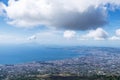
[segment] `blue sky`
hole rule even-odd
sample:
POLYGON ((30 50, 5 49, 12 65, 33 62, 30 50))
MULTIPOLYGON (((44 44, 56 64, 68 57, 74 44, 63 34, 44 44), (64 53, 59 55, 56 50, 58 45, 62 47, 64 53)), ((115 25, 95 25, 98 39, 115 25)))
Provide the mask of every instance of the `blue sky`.
POLYGON ((87 0, 81 1, 83 0, 75 0, 77 1, 71 0, 72 1, 66 0, 58 0, 60 1, 52 0, 0 0, 0 44, 29 44, 33 43, 49 45, 73 45, 100 46, 104 46, 119 47, 120 43, 120 15, 120 3, 118 0, 112 1, 114 0, 105 0, 107 1, 101 0, 97 0, 99 1, 93 0, 91 1, 87 0))

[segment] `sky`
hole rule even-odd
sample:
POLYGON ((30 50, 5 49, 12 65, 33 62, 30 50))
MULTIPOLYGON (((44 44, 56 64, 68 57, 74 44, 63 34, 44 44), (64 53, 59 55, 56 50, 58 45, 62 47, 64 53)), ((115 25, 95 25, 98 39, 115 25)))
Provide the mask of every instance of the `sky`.
POLYGON ((89 46, 104 46, 115 47, 119 47, 120 43, 120 1, 118 0, 0 0, 0 44, 8 44, 6 45, 15 44, 34 44, 55 45, 71 45, 84 46, 82 45, 89 46))

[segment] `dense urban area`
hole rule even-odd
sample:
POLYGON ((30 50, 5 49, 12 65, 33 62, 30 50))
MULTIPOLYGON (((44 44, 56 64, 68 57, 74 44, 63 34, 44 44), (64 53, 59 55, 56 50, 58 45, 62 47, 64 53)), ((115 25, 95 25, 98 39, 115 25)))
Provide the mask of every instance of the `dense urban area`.
MULTIPOLYGON (((0 80, 120 80, 120 49, 118 48, 97 47, 72 47, 70 48, 59 48, 61 49, 65 49, 70 50, 75 52, 75 54, 80 54, 80 56, 72 58, 72 59, 59 60, 51 61, 36 61, 27 63, 19 64, 12 64, 0 65, 0 80)), ((56 48, 51 48, 54 49, 58 49, 56 48)))

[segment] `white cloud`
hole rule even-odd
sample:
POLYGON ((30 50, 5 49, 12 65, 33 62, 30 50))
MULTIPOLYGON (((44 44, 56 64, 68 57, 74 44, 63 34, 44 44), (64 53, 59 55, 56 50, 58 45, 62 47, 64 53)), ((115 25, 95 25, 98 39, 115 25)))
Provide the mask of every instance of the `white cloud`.
POLYGON ((120 29, 117 29, 115 33, 117 34, 115 35, 120 37, 120 29))
POLYGON ((60 40, 62 39, 62 35, 59 34, 63 34, 62 33, 58 31, 59 32, 55 31, 45 31, 43 32, 36 33, 26 39, 28 40, 35 41, 39 43, 42 42, 51 42, 55 41, 60 40))
POLYGON ((79 40, 76 39, 76 36, 74 39, 73 37, 77 35, 75 33, 77 32, 71 31, 65 31, 66 33, 64 34, 68 34, 66 36, 68 37, 63 37, 63 33, 65 32, 61 31, 52 31, 46 30, 48 31, 44 31, 36 33, 28 37, 27 39, 29 43, 33 43, 44 44, 48 44, 46 45, 50 44, 54 44, 65 45, 75 45, 79 43, 79 40), (33 37, 34 35, 36 38, 37 39, 32 38, 31 41, 29 38, 33 37), (73 39, 70 39, 71 38, 73 39))
POLYGON ((117 29, 115 32, 115 36, 110 37, 109 40, 120 40, 120 29, 117 29))
POLYGON ((64 37, 65 38, 70 39, 75 37, 76 36, 76 32, 74 31, 66 30, 63 35, 64 37))
POLYGON ((92 28, 97 28, 97 27, 105 25, 107 21, 107 17, 106 8, 104 5, 105 5, 108 3, 115 4, 119 4, 120 2, 119 0, 91 0, 93 1, 89 0, 53 0, 9 0, 8 4, 9 5, 4 8, 6 12, 6 16, 9 18, 8 22, 9 24, 18 26, 23 27, 32 27, 41 25, 50 26, 57 28, 61 28, 75 30, 84 30, 92 28))
POLYGON ((15 34, 17 35, 13 34, 0 34, 0 44, 12 44, 27 43, 36 43, 40 44, 38 43, 47 44, 51 44, 55 42, 58 43, 63 41, 64 42, 62 34, 62 32, 57 31, 59 32, 53 31, 46 31, 42 32, 36 33, 32 35, 31 36, 26 34, 27 35, 21 35, 15 34), (61 32, 61 36, 60 34, 61 32))
POLYGON ((108 33, 104 30, 101 28, 99 28, 95 30, 90 30, 88 34, 82 36, 81 39, 89 39, 100 40, 104 40, 108 37, 108 33))
POLYGON ((113 36, 108 39, 110 40, 120 40, 120 37, 114 36, 113 36))
POLYGON ((0 15, 4 15, 4 13, 5 5, 2 3, 0 3, 0 15))
POLYGON ((33 36, 28 37, 28 40, 36 40, 37 38, 37 36, 35 35, 31 35, 33 36))

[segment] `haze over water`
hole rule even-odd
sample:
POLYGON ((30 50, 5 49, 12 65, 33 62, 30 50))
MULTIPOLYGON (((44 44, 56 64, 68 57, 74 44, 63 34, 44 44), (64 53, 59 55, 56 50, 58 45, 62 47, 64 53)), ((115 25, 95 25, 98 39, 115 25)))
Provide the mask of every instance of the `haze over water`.
POLYGON ((51 47, 47 47, 43 46, 45 47, 39 46, 0 46, 0 64, 15 64, 28 62, 37 61, 45 61, 58 60, 71 58, 79 56, 79 54, 74 53, 74 51, 63 48, 65 47, 59 48, 51 47))

